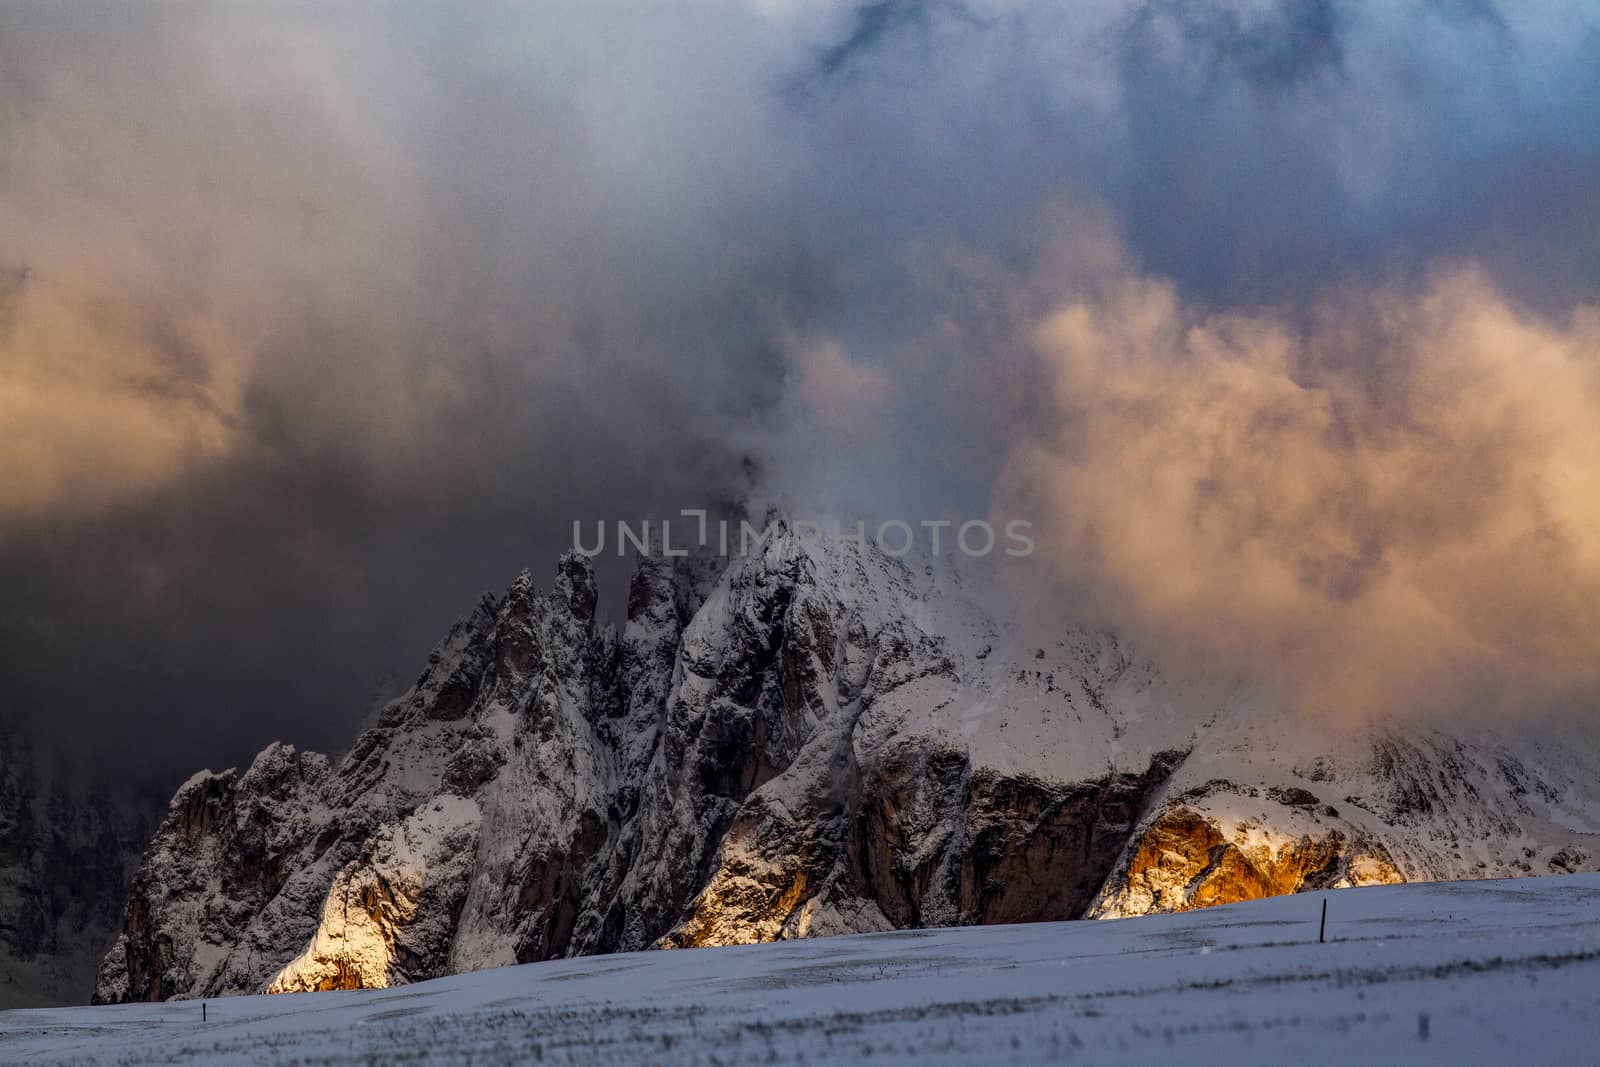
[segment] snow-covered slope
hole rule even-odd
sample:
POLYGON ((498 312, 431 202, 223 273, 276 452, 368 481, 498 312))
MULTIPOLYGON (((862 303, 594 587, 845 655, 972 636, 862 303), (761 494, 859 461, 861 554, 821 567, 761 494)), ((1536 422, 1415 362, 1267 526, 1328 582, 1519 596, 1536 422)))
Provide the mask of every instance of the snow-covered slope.
POLYGON ((396 989, 211 1001, 161 1004, 11 1012, 0 1015, 0 1061, 45 1064, 583 1063, 587 1064, 1152 1062, 1542 1064, 1591 1062, 1600 1006, 1600 875, 1368 888, 1252 902, 1197 912, 1124 921, 910 931, 706 950, 638 953, 491 970, 396 989), (1327 943, 1317 943, 1322 900, 1327 900, 1327 943))
POLYGON ((518 962, 651 947, 725 944, 811 935, 1172 910, 1308 888, 1594 867, 1597 779, 1578 754, 1511 751, 1501 741, 1387 732, 1320 738, 1247 702, 1200 708, 1110 634, 1021 628, 998 610, 992 585, 946 560, 896 561, 861 543, 809 541, 780 529, 757 554, 726 563, 641 558, 621 630, 596 624, 594 575, 582 557, 564 557, 548 594, 524 576, 451 629, 411 691, 390 705, 339 762, 273 745, 244 772, 199 773, 179 790, 133 884, 122 935, 103 961, 96 996, 101 1002, 381 986, 518 962))

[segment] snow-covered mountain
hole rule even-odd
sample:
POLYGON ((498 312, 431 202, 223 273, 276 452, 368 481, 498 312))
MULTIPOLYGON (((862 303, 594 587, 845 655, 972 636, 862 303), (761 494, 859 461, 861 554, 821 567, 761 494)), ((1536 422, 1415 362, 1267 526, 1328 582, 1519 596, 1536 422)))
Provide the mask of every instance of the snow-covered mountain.
POLYGON ((660 946, 712 945, 895 928, 1123 915, 1183 909, 1310 888, 1596 868, 1600 853, 1600 783, 1592 753, 1496 739, 1377 729, 1322 735, 1244 699, 1204 708, 1109 634, 1066 628, 1043 634, 1008 621, 989 587, 948 562, 892 560, 867 543, 809 540, 780 527, 757 554, 724 562, 641 557, 621 629, 596 622, 596 582, 585 558, 564 556, 547 594, 525 575, 454 626, 410 691, 386 707, 338 763, 276 744, 243 771, 199 772, 178 790, 134 880, 121 934, 102 962, 95 999, 102 1002, 389 985, 516 962, 660 946))

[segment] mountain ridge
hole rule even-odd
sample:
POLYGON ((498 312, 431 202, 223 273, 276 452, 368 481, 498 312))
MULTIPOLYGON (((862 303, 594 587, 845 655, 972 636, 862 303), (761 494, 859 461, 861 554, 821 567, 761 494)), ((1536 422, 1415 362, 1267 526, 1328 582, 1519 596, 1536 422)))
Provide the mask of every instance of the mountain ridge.
POLYGON ((867 544, 802 539, 781 523, 756 554, 724 561, 640 556, 621 627, 599 623, 593 568, 576 552, 562 556, 549 592, 538 592, 527 572, 454 625, 408 693, 389 704, 338 763, 283 745, 268 746, 245 772, 199 773, 180 788, 134 879, 121 933, 100 965, 96 1002, 386 985, 557 956, 928 926, 1143 914, 1310 888, 1594 867, 1600 812, 1583 774, 1547 752, 1528 759, 1496 739, 1473 743, 1424 730, 1319 738, 1249 702, 1206 709, 1111 634, 1069 626, 1043 639, 990 612, 982 581, 941 560, 895 560, 867 544))

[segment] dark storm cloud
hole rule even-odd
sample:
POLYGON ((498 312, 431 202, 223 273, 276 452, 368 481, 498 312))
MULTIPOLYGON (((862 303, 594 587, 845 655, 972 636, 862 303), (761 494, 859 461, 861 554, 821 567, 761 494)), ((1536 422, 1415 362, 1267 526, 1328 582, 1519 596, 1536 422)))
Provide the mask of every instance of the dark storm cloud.
MULTIPOLYGON (((1581 83, 1597 69, 1583 47, 1552 46, 1557 15, 1546 8, 1527 20, 1519 37, 1488 6, 1283 3, 1143 5, 1119 35, 1119 77, 1129 129, 1125 166, 1109 191, 1145 262, 1212 298, 1231 301, 1290 296, 1331 278, 1420 265, 1446 245, 1474 256, 1532 297, 1549 296, 1550 279, 1521 280, 1519 267, 1483 229, 1481 220, 1514 199, 1534 144, 1576 149, 1560 163, 1569 180, 1586 178, 1597 155, 1593 130, 1581 120, 1581 83)), ((1594 24, 1571 9, 1580 43, 1594 24)), ((1568 302, 1583 291, 1568 285, 1559 296, 1568 302)))
POLYGON ((1430 0, 1429 6, 1431 10, 1448 19, 1480 23, 1492 27, 1496 32, 1509 38, 1510 27, 1495 0, 1430 0))
POLYGON ((850 31, 844 39, 824 49, 817 59, 814 75, 820 78, 831 77, 843 71, 858 56, 878 47, 893 34, 906 28, 924 24, 938 5, 910 2, 906 0, 877 0, 856 9, 850 31))
MULTIPOLYGON (((1220 2, 940 3, 729 0, 696 5, 404 5, 388 8, 40 6, 12 12, 0 44, 0 671, 5 715, 28 715, 103 768, 154 777, 237 760, 274 737, 330 748, 346 739, 374 684, 391 671, 403 683, 447 621, 524 565, 547 569, 577 518, 626 518, 745 494, 810 496, 857 508, 982 511, 1018 443, 1058 415, 1026 329, 1111 276, 1144 271, 1178 286, 1191 313, 1272 303, 1289 316, 1332 284, 1415 274, 1441 256, 1476 261, 1507 299, 1564 310, 1600 283, 1594 190, 1600 187, 1600 39, 1583 4, 1220 2)), ((1349 567, 1314 560, 1321 585, 1353 589, 1381 567, 1357 540, 1349 567)))
POLYGON ((421 7, 386 18, 213 10, 178 18, 61 9, 29 12, 0 61, 18 88, 3 112, 5 260, 25 264, 7 273, 0 410, 10 441, 0 465, 5 713, 28 716, 100 767, 141 776, 241 758, 273 736, 327 747, 344 742, 384 673, 410 674, 448 621, 525 564, 550 565, 578 517, 631 517, 735 494, 747 480, 744 449, 727 436, 774 408, 785 371, 774 337, 827 302, 830 280, 783 219, 760 213, 783 176, 747 168, 748 91, 686 108, 662 83, 691 96, 752 75, 729 69, 702 76, 643 60, 665 29, 690 53, 702 25, 640 26, 623 41, 594 21, 503 12, 484 24, 421 7), (508 31, 542 35, 521 48, 503 45, 508 31))
POLYGON ((847 30, 839 40, 818 49, 814 62, 792 83, 792 92, 798 96, 819 88, 837 79, 846 78, 857 65, 870 66, 874 53, 908 38, 921 38, 925 42, 935 20, 955 19, 974 27, 984 25, 967 5, 946 0, 874 0, 853 9, 847 30))
POLYGON ((1280 0, 1254 12, 1221 2, 1182 2, 1178 0, 1152 0, 1135 9, 1123 38, 1124 60, 1135 79, 1160 62, 1151 55, 1161 49, 1161 39, 1169 33, 1176 35, 1183 60, 1213 67, 1209 80, 1235 73, 1253 87, 1265 91, 1282 90, 1322 76, 1338 75, 1342 66, 1342 37, 1346 31, 1337 6, 1327 0, 1280 0))

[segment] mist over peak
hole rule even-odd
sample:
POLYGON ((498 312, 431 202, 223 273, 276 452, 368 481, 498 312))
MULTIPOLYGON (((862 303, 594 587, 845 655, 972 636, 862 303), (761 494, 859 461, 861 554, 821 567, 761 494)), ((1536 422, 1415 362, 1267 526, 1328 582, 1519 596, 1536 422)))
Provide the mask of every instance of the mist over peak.
POLYGON ((476 595, 567 548, 572 521, 665 514, 706 501, 816 500, 866 518, 1000 514, 1014 492, 1060 530, 1052 573, 1090 613, 1183 657, 1175 631, 1226 631, 1225 662, 1254 666, 1263 631, 1294 644, 1285 685, 1317 692, 1334 664, 1374 665, 1359 704, 1455 674, 1474 692, 1566 702, 1589 689, 1592 558, 1594 295, 1600 282, 1600 29, 1586 3, 1000 2, 721 1, 647 9, 562 3, 358 8, 34 6, 11 13, 0 52, 0 678, 8 710, 100 772, 166 778, 240 759, 275 738, 332 748, 350 732, 376 679, 407 670, 476 595), (1222 584, 1245 543, 1264 554, 1253 583, 1222 584))

